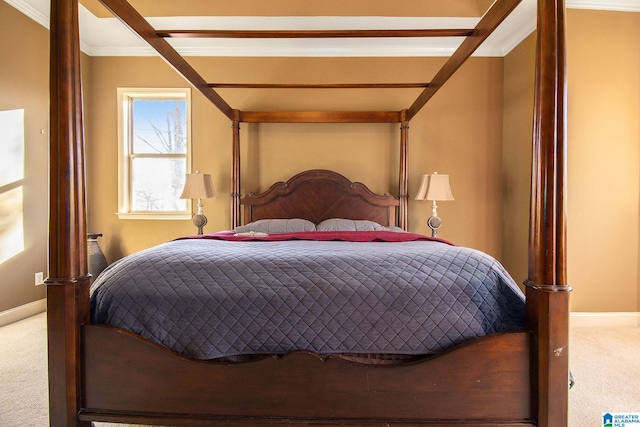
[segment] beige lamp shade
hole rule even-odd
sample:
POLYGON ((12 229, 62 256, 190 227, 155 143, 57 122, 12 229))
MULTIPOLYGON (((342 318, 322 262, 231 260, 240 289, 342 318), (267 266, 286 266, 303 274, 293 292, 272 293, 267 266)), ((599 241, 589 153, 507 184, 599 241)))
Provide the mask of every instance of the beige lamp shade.
POLYGON ((435 173, 433 174, 427 174, 423 175, 420 188, 415 198, 417 200, 449 201, 454 199, 449 182, 449 175, 435 173))
POLYGON ((196 173, 186 174, 184 188, 180 198, 183 199, 192 199, 215 198, 216 194, 212 181, 211 174, 202 174, 196 171, 196 173))

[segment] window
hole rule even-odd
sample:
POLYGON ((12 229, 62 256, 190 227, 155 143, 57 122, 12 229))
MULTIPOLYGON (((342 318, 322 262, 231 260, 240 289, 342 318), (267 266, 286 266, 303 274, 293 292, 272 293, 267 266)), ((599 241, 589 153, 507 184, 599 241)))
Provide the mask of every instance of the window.
POLYGON ((190 158, 190 89, 128 89, 122 88, 118 90, 119 120, 119 217, 131 219, 183 219, 191 217, 191 200, 179 199, 184 185, 185 174, 190 172, 191 163, 190 158))

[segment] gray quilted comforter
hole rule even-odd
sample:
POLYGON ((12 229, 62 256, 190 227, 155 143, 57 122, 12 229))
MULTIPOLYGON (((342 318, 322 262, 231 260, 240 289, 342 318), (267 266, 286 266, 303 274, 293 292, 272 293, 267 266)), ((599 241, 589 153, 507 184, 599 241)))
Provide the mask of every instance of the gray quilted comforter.
POLYGON ((383 232, 358 232, 378 237, 356 242, 327 238, 321 241, 305 240, 305 236, 272 241, 262 238, 233 239, 226 236, 172 241, 124 258, 108 267, 95 281, 91 289, 91 314, 93 322, 126 329, 187 356, 203 359, 249 354, 282 354, 302 348, 319 354, 350 353, 433 354, 469 339, 500 331, 522 329, 524 325, 524 295, 496 260, 479 251, 421 238, 387 242, 383 232))

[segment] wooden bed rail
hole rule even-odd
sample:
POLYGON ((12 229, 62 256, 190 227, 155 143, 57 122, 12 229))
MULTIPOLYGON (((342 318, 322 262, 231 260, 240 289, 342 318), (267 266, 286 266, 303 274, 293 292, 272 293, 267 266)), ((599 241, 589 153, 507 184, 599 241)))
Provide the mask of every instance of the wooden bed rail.
POLYGON ((367 38, 382 37, 386 38, 399 37, 467 37, 473 33, 473 29, 416 29, 398 30, 391 29, 387 30, 156 30, 156 36, 164 38, 268 38, 272 39, 276 38, 367 38))
POLYGON ((240 114, 240 121, 250 123, 399 123, 401 120, 401 112, 395 111, 285 111, 242 111, 240 114))
POLYGON ((216 88, 251 89, 401 89, 424 88, 428 87, 429 83, 346 83, 322 84, 277 84, 255 83, 208 83, 209 87, 216 88))

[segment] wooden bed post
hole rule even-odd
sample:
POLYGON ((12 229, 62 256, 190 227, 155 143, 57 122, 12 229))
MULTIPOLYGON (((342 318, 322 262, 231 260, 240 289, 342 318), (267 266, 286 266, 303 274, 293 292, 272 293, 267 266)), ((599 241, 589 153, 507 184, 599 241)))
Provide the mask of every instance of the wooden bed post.
POLYGON ((242 195, 240 192, 240 111, 236 110, 233 110, 233 122, 231 125, 231 129, 233 129, 233 146, 231 152, 232 161, 231 170, 231 230, 242 224, 240 208, 240 199, 242 195))
POLYGON ((232 127, 233 131, 232 154, 231 204, 231 229, 233 229, 241 224, 241 220, 240 201, 241 197, 240 164, 240 123, 239 119, 240 113, 238 110, 233 110, 233 118, 232 127))
POLYGON ((407 110, 403 110, 401 113, 401 127, 400 156, 399 179, 399 208, 397 225, 402 229, 407 230, 408 224, 408 166, 407 164, 408 148, 409 122, 406 118, 407 114, 407 110))
POLYGON ((84 157, 78 16, 78 0, 51 0, 50 57, 50 202, 49 243, 49 274, 45 282, 47 287, 48 350, 50 426, 89 426, 90 423, 77 421, 77 414, 81 406, 80 325, 89 321, 89 278, 87 263, 84 157))
POLYGON ((534 346, 537 359, 532 382, 538 407, 533 409, 533 413, 538 415, 538 426, 567 426, 568 392, 569 293, 571 289, 566 282, 566 210, 565 206, 566 182, 566 65, 564 18, 564 0, 538 0, 537 57, 535 95, 531 214, 529 245, 529 265, 528 278, 525 282, 527 298, 527 322, 534 334, 534 346))

